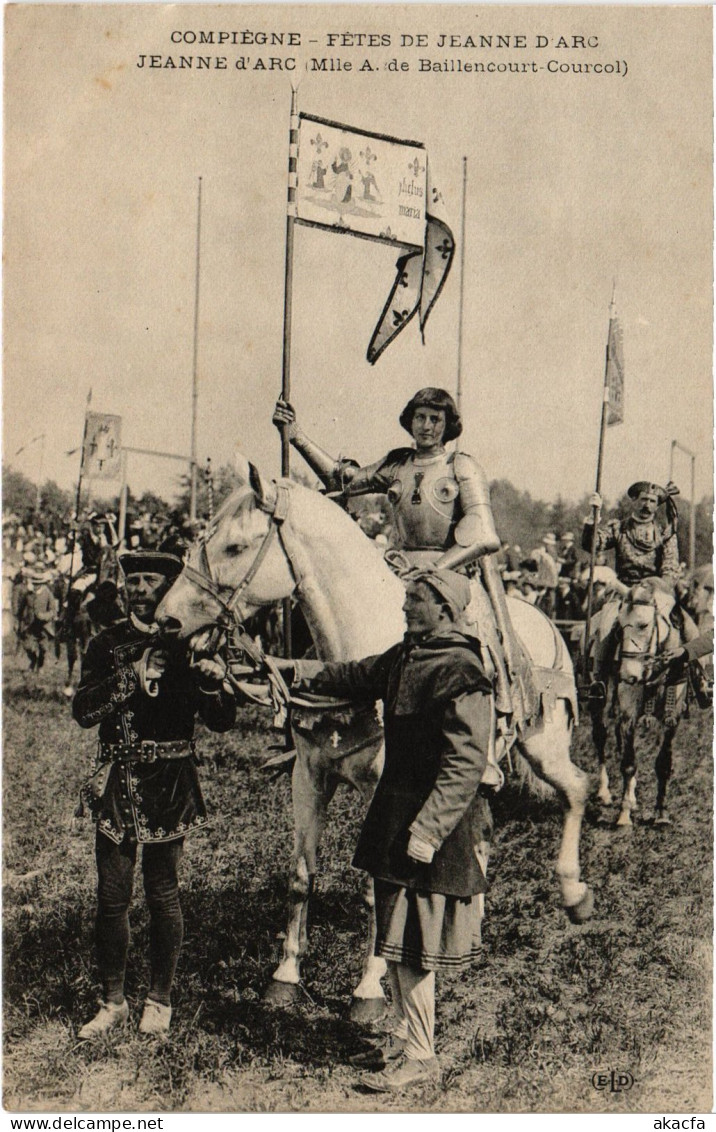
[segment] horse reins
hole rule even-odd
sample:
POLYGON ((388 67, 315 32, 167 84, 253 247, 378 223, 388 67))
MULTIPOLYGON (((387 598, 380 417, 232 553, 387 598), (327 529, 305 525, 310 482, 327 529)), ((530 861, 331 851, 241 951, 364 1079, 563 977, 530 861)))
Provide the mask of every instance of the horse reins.
MULTIPOLYGON (((219 605, 222 613, 211 633, 208 648, 209 652, 216 650, 222 631, 231 634, 233 641, 247 656, 256 668, 266 668, 274 696, 275 710, 277 717, 291 700, 290 691, 281 673, 272 661, 245 631, 235 611, 240 599, 256 576, 269 551, 274 538, 278 537, 296 586, 299 581, 292 559, 285 545, 280 529, 288 514, 290 502, 289 486, 278 483, 276 501, 273 507, 260 506, 269 516, 269 524, 255 557, 241 581, 234 587, 222 586, 213 575, 206 548, 206 539, 200 543, 197 564, 184 563, 182 572, 188 580, 209 594, 219 605), (222 590, 233 589, 228 599, 222 597, 222 590)), ((227 667, 227 679, 241 691, 245 691, 227 667)))
POLYGON ((199 545, 199 559, 197 565, 192 565, 189 561, 185 562, 182 572, 189 580, 209 594, 217 602, 228 619, 221 619, 219 624, 225 629, 241 626, 235 611, 241 597, 254 579, 267 555, 274 537, 278 537, 295 581, 298 582, 291 558, 286 549, 280 529, 288 514, 290 499, 288 486, 280 483, 277 487, 277 496, 275 505, 271 508, 261 507, 269 513, 269 525, 254 559, 243 578, 233 589, 218 582, 212 572, 206 549, 206 540, 199 545), (226 601, 222 595, 222 590, 233 590, 226 601))
POLYGON ((655 634, 658 634, 658 607, 654 601, 640 601, 632 603, 631 608, 638 606, 643 606, 653 609, 655 614, 653 625, 647 648, 643 650, 637 650, 628 652, 620 649, 620 658, 638 659, 652 655, 651 648, 651 644, 654 638, 655 634))

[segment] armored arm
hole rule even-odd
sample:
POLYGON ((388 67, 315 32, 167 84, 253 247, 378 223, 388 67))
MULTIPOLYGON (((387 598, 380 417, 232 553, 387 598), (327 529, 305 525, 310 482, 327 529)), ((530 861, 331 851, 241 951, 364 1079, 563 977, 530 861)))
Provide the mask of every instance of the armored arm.
POLYGON ((285 429, 290 443, 300 453, 314 473, 319 477, 328 490, 344 490, 353 478, 358 468, 357 462, 349 459, 334 458, 308 437, 299 426, 296 417, 295 411, 290 403, 279 399, 276 404, 272 420, 279 430, 285 429))
POLYGON ((495 553, 500 548, 500 541, 496 533, 490 500, 489 485, 483 469, 468 455, 456 452, 454 462, 454 471, 459 490, 459 496, 462 515, 454 530, 455 545, 449 548, 436 563, 436 567, 454 569, 485 555, 495 553))

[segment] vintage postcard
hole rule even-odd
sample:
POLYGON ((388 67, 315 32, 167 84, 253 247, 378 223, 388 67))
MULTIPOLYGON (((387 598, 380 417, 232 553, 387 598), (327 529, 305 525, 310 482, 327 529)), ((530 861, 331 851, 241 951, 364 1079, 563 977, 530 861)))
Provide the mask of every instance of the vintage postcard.
POLYGON ((4 869, 3 1104, 8 1113, 136 1114, 237 1113, 654 1113, 654 1128, 702 1128, 712 1106, 713 196, 712 8, 461 4, 56 4, 8 4, 4 13, 3 865, 4 869))

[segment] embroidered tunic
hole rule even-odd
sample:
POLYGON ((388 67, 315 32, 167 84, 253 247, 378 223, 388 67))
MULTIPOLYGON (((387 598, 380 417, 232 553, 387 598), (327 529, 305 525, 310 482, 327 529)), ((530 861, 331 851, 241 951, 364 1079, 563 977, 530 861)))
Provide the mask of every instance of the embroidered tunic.
MULTIPOLYGON (((596 531, 596 553, 613 549, 615 553, 615 568, 619 581, 630 587, 647 577, 657 576, 674 581, 679 575, 678 545, 676 535, 670 527, 663 529, 655 521, 640 522, 631 517, 625 520, 613 519, 596 531)), ((589 553, 592 549, 593 525, 586 523, 583 530, 582 548, 589 553)))
MULTIPOLYGON (((191 672, 185 652, 170 654, 163 677, 157 681, 158 695, 147 696, 132 665, 150 646, 160 647, 157 637, 125 619, 106 629, 90 641, 82 668, 81 680, 73 702, 73 716, 84 729, 99 725, 99 748, 94 776, 82 787, 82 794, 101 832, 119 845, 128 831, 141 843, 173 840, 206 823, 207 816, 199 784, 193 747, 194 721, 196 713, 211 730, 221 732, 231 729, 235 720, 235 700, 221 688, 203 689, 191 672), (155 761, 141 761, 130 754, 149 742, 173 744, 182 757, 162 757, 160 746, 155 761), (124 759, 120 745, 128 749, 124 759)), ((143 748, 151 759, 152 747, 143 748)))

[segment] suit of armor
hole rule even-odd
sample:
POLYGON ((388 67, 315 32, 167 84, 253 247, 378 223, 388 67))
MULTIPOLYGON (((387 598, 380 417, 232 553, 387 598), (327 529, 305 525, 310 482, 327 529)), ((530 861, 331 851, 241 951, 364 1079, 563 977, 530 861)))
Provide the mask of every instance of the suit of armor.
POLYGON ((400 448, 392 451, 381 461, 356 471, 349 477, 344 490, 348 496, 369 493, 386 494, 393 517, 393 547, 402 551, 412 564, 453 568, 466 565, 481 555, 498 549, 499 543, 494 526, 486 478, 482 469, 469 455, 461 452, 444 452, 424 458, 413 448, 400 448))
POLYGON ((394 448, 383 459, 362 468, 352 459, 334 459, 299 431, 290 440, 327 487, 348 497, 372 493, 387 495, 393 519, 392 544, 386 559, 401 573, 413 567, 433 567, 466 570, 477 579, 472 586, 473 598, 465 619, 488 649, 496 672, 496 707, 499 712, 513 715, 521 722, 531 714, 532 706, 527 689, 527 663, 522 648, 516 640, 507 611, 501 580, 492 556, 500 546, 493 519, 487 479, 482 468, 467 454, 460 451, 424 456, 414 448, 394 448))

